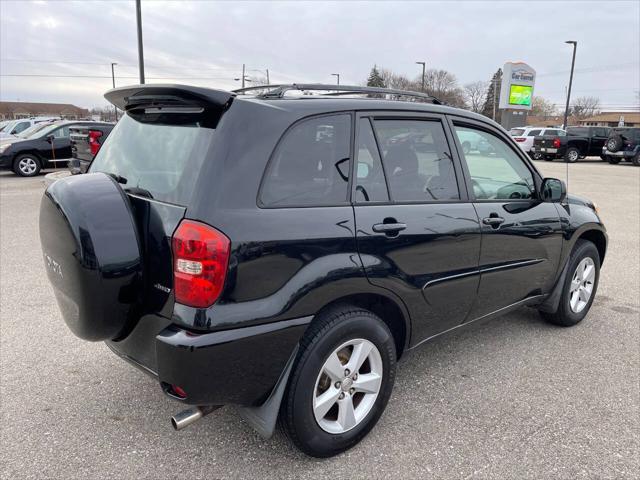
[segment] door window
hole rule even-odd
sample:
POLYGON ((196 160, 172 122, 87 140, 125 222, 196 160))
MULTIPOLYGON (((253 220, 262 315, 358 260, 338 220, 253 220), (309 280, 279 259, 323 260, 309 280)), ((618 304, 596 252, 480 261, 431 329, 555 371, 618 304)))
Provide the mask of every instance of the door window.
POLYGON ((68 125, 63 127, 59 128, 50 133, 49 134, 49 135, 53 135, 53 137, 57 139, 64 138, 68 138, 69 136, 69 129, 68 125))
POLYGON ((346 114, 310 118, 295 125, 286 135, 278 147, 266 170, 260 197, 262 205, 268 207, 337 205, 346 203, 348 198, 348 185, 350 166, 350 156, 351 116, 346 114))
POLYGON ((528 134, 527 136, 532 137, 539 136, 541 132, 541 130, 539 129, 537 130, 531 130, 528 134))
POLYGON ((20 122, 14 128, 12 133, 16 134, 21 132, 28 128, 30 126, 30 122, 20 122))
POLYGON ((360 120, 358 142, 356 170, 356 176, 357 180, 355 197, 355 201, 359 203, 366 202, 385 202, 389 200, 384 171, 382 165, 377 145, 370 121, 367 117, 360 120))
POLYGON ((468 150, 463 147, 463 153, 469 172, 475 198, 481 200, 528 199, 535 196, 535 186, 532 174, 524 162, 502 139, 485 131, 455 125, 455 131, 460 143, 468 142, 473 146, 468 150))
POLYGON ((396 202, 422 202, 456 200, 460 199, 454 165, 441 121, 405 120, 375 120, 374 125, 392 200, 396 202))

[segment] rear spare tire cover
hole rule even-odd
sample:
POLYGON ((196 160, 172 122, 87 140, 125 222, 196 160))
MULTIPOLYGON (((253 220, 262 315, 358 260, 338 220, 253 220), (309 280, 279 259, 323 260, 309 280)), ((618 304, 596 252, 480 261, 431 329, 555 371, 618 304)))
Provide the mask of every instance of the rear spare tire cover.
POLYGON ((607 149, 611 152, 616 152, 621 149, 623 144, 623 140, 621 136, 619 135, 616 135, 612 136, 607 140, 606 145, 607 149))
POLYGON ((59 179, 48 187, 41 202, 40 213, 40 237, 46 270, 65 322, 75 335, 84 339, 95 341, 117 338, 134 314, 141 290, 142 259, 139 239, 128 199, 118 183, 111 177, 103 173, 91 173, 59 179))

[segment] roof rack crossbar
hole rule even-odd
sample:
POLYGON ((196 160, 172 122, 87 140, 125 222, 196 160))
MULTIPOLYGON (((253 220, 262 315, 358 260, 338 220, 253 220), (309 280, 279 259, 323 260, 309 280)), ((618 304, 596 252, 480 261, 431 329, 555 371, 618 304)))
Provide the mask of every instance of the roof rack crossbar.
POLYGON ((233 90, 234 93, 242 93, 260 90, 268 90, 257 97, 261 98, 282 98, 289 91, 297 90, 300 91, 322 91, 331 92, 322 94, 324 96, 338 96, 354 94, 368 94, 391 95, 424 99, 429 100, 435 104, 442 104, 442 102, 435 97, 425 93, 419 92, 378 87, 343 85, 315 84, 281 84, 275 85, 252 86, 241 89, 233 90))

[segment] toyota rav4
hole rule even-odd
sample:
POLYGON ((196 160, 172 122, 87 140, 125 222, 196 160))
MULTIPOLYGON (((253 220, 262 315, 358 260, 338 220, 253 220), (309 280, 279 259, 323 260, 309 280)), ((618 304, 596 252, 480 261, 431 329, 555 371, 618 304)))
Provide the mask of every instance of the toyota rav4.
POLYGON ((544 318, 557 325, 572 326, 584 319, 594 300, 608 239, 593 202, 567 195, 563 181, 543 177, 506 131, 486 117, 445 106, 424 94, 375 88, 313 85, 271 86, 232 92, 176 85, 143 85, 110 90, 105 98, 127 113, 110 134, 86 174, 60 179, 48 187, 41 202, 40 233, 46 269, 64 320, 74 334, 89 341, 104 341, 115 353, 157 380, 164 394, 184 407, 171 421, 178 430, 223 405, 235 405, 255 429, 268 438, 278 422, 296 446, 311 456, 328 457, 354 446, 376 425, 391 395, 399 357, 438 335, 527 306, 538 309, 544 318), (464 148, 461 140, 490 148, 476 150, 464 148))

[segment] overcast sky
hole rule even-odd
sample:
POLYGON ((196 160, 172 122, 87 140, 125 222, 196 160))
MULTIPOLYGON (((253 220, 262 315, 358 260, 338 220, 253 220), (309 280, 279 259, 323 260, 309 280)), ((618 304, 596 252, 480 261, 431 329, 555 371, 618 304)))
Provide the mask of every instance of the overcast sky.
MULTIPOLYGON (((460 84, 487 79, 506 61, 524 61, 537 70, 536 93, 562 105, 571 59, 571 47, 564 40, 578 40, 573 96, 598 96, 604 109, 637 105, 640 82, 640 1, 460 2, 223 2, 205 1, 175 2, 142 0, 145 65, 148 83, 184 83, 223 88, 237 88, 243 62, 247 64, 248 76, 261 74, 253 70, 269 69, 272 83, 303 81, 334 83, 333 73, 340 73, 342 84, 361 84, 374 64, 414 77, 421 71, 415 61, 426 61, 428 67, 445 69, 455 74, 460 84)), ((106 104, 101 95, 111 87, 110 62, 116 62, 116 85, 138 84, 135 1, 0 1, 0 100, 73 103, 84 108, 106 104)))

